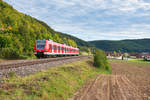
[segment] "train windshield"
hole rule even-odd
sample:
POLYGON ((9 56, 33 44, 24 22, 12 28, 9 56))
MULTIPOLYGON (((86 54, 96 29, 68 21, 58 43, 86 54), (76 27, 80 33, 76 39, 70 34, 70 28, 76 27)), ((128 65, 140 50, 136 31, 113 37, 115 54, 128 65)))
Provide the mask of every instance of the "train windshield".
POLYGON ((36 49, 39 50, 44 50, 46 41, 44 40, 37 40, 36 44, 37 42, 36 49))
POLYGON ((45 45, 37 45, 37 50, 44 50, 45 45))

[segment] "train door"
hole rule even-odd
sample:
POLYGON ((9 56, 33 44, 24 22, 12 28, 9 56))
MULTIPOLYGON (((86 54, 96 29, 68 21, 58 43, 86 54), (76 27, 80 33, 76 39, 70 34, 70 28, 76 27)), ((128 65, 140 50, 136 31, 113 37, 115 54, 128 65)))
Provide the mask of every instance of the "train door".
POLYGON ((55 55, 57 52, 57 46, 56 45, 52 46, 55 48, 53 48, 54 50, 55 55))
POLYGON ((65 55, 67 52, 67 47, 65 47, 65 55))
POLYGON ((52 44, 49 44, 49 53, 52 53, 52 44))
POLYGON ((73 49, 71 47, 71 54, 73 54, 73 49))
POLYGON ((67 55, 69 52, 69 48, 67 46, 67 55))
POLYGON ((62 53, 64 53, 64 47, 62 45, 62 53))
POLYGON ((58 52, 60 55, 60 45, 58 45, 58 52))
POLYGON ((69 52, 71 55, 71 48, 69 48, 69 52))
POLYGON ((64 54, 66 54, 66 47, 64 47, 64 54))
POLYGON ((62 46, 60 44, 60 54, 62 54, 62 46))

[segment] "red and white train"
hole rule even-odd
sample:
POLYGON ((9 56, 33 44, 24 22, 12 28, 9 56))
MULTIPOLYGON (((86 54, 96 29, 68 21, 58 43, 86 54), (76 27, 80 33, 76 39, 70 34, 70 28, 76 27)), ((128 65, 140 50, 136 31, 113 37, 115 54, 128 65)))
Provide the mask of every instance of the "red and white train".
POLYGON ((57 43, 51 40, 48 40, 44 39, 42 40, 36 40, 35 43, 34 50, 34 54, 39 58, 43 57, 47 57, 62 56, 78 56, 79 54, 79 49, 74 47, 63 44, 57 43))

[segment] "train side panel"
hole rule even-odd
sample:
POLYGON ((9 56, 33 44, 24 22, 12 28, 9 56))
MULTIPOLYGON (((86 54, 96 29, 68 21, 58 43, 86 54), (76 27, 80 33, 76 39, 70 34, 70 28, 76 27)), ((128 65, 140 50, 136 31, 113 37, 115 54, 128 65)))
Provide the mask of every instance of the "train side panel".
POLYGON ((54 56, 64 56, 69 55, 67 56, 72 55, 79 55, 79 49, 77 48, 73 48, 75 47, 68 46, 64 44, 57 43, 50 40, 36 40, 35 42, 34 49, 34 53, 38 58, 43 57, 47 57, 51 56, 49 57, 54 56))

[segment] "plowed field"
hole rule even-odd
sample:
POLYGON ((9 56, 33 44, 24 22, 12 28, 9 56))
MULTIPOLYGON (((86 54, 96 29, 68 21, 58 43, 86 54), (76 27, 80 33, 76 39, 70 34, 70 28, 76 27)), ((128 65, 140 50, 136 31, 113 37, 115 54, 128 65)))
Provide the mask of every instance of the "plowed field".
POLYGON ((110 61, 112 68, 112 74, 110 75, 104 75, 100 74, 96 79, 91 80, 82 87, 81 88, 75 95, 71 100, 150 100, 150 63, 133 62, 123 61, 117 61, 113 60, 115 61, 110 61))

